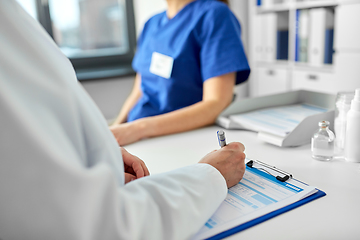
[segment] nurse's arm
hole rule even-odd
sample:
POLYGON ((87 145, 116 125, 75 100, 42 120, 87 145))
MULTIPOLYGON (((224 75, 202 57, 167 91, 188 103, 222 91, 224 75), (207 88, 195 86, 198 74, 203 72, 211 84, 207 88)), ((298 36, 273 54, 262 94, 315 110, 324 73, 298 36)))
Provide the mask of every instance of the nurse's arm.
POLYGON ((202 101, 172 112, 156 116, 144 118, 128 123, 119 125, 117 130, 122 133, 116 135, 117 140, 120 145, 123 145, 138 141, 143 138, 152 137, 176 133, 190 130, 213 124, 220 113, 231 103, 233 96, 233 91, 235 83, 235 72, 211 78, 204 82, 203 91, 203 97, 202 101))
POLYGON ((128 114, 132 108, 134 106, 141 96, 140 81, 141 83, 141 75, 138 73, 137 75, 136 73, 134 85, 132 91, 125 102, 119 114, 114 122, 113 122, 112 126, 126 122, 128 114))

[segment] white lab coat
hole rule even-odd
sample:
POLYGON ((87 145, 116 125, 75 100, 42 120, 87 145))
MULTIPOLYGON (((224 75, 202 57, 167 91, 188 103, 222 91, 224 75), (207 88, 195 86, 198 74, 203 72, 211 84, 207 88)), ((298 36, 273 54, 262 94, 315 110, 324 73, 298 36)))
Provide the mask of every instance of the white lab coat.
POLYGON ((77 80, 71 64, 39 24, 28 15, 14 0, 0 0, 0 240, 56 240, 157 239, 187 239, 197 232, 225 198, 227 191, 226 184, 220 173, 209 164, 198 164, 163 174, 143 178, 124 185, 123 163, 119 148, 102 115, 90 98, 81 87, 77 80))

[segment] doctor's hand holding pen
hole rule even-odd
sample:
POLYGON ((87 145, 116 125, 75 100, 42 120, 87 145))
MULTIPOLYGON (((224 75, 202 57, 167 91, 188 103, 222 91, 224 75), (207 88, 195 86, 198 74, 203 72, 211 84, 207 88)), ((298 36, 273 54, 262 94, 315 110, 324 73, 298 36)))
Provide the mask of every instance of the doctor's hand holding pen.
POLYGON ((238 142, 233 142, 217 150, 215 150, 208 154, 198 162, 201 163, 206 163, 211 165, 214 167, 222 174, 226 181, 227 187, 229 188, 237 184, 242 178, 244 174, 245 170, 245 155, 244 151, 245 149, 244 145, 238 142))
MULTIPOLYGON (((221 173, 225 180, 228 188, 232 187, 239 182, 242 178, 244 174, 245 170, 245 155, 244 151, 245 149, 244 145, 238 142, 234 142, 225 146, 218 150, 214 150, 202 158, 198 163, 203 163, 211 165, 217 169, 221 173)), ((121 148, 122 155, 124 164, 125 183, 150 175, 149 171, 143 161, 137 157, 129 153, 123 148, 121 148)))

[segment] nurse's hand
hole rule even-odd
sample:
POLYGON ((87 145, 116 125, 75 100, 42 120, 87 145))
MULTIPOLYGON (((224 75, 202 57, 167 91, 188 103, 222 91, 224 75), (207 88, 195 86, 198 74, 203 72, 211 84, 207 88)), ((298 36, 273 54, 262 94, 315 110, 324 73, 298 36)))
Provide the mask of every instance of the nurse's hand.
POLYGON ((123 148, 121 146, 121 151, 124 164, 124 166, 125 184, 129 182, 140 178, 146 176, 150 175, 150 174, 145 164, 142 160, 135 156, 129 153, 123 148))
POLYGON ((202 159, 201 159, 199 163, 206 163, 211 165, 217 169, 221 173, 225 179, 228 187, 229 188, 233 186, 238 183, 242 178, 244 174, 245 170, 245 154, 244 152, 245 148, 243 144, 237 142, 233 142, 218 150, 216 150, 208 154, 202 159))
POLYGON ((140 121, 133 121, 135 122, 131 122, 114 125, 110 126, 110 129, 113 134, 118 142, 119 146, 122 146, 138 141, 143 138, 143 134, 144 132, 141 128, 140 121))

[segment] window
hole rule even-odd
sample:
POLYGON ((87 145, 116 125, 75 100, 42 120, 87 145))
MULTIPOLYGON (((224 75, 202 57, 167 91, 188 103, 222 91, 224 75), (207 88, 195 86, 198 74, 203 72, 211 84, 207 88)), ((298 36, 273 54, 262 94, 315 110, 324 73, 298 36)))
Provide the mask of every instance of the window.
POLYGON ((53 38, 63 52, 71 61, 76 71, 79 80, 117 76, 132 73, 131 63, 134 53, 136 39, 135 38, 135 29, 133 5, 131 0, 55 0, 17 0, 30 14, 38 20, 53 38))
POLYGON ((30 15, 36 19, 38 19, 37 16, 36 4, 36 0, 16 0, 20 3, 19 4, 23 6, 23 7, 30 15))

